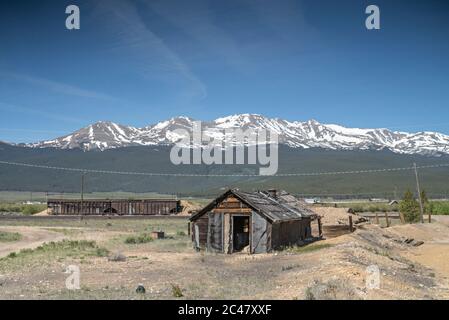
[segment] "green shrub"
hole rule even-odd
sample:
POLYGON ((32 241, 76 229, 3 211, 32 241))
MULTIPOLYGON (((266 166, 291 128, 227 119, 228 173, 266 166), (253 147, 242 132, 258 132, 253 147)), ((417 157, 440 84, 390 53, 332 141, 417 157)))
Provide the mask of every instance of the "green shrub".
POLYGON ((305 291, 305 300, 316 300, 316 299, 312 291, 312 288, 311 287, 307 287, 305 291))
POLYGON ((18 233, 4 232, 0 231, 0 242, 11 242, 18 241, 23 237, 18 233))
POLYGON ((128 244, 140 244, 147 243, 153 241, 153 238, 149 235, 150 234, 144 233, 137 236, 130 236, 125 239, 125 243, 128 244))
POLYGON ((449 202, 447 201, 434 201, 436 202, 431 202, 429 203, 429 207, 426 212, 430 212, 435 215, 449 215, 449 202))
POLYGON ((110 253, 108 249, 102 247, 98 247, 97 249, 96 247, 95 255, 98 257, 107 257, 110 253))
POLYGON ((22 258, 27 256, 31 254, 37 254, 48 253, 55 254, 59 256, 69 256, 74 257, 78 256, 82 259, 85 255, 90 256, 99 256, 101 257, 106 256, 110 253, 106 248, 98 247, 95 241, 79 240, 81 241, 63 240, 62 241, 45 243, 33 250, 31 249, 23 249, 18 253, 12 252, 7 258, 22 258))
POLYGON ((53 250, 57 249, 58 250, 68 250, 66 249, 76 250, 83 251, 81 250, 93 249, 97 248, 96 242, 95 241, 83 240, 61 240, 63 241, 45 243, 41 246, 43 251, 53 250))
POLYGON ((171 285, 172 287, 172 293, 173 297, 178 298, 179 298, 183 297, 183 293, 181 288, 177 285, 171 285))
POLYGON ((32 215, 41 212, 46 209, 46 205, 25 205, 22 210, 22 213, 26 215, 32 215))
POLYGON ((5 212, 20 213, 22 211, 22 207, 20 205, 12 204, 0 204, 0 212, 5 212))
POLYGON ((16 204, 2 203, 4 204, 0 204, 0 212, 13 213, 21 213, 26 215, 30 215, 38 213, 46 209, 48 207, 44 204, 34 204, 30 205, 26 204, 16 204))

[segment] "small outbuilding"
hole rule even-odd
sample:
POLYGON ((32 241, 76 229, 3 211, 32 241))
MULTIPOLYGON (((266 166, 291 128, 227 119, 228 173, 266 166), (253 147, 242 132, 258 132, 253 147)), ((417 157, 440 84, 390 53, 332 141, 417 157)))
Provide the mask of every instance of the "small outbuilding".
POLYGON ((229 254, 237 252, 264 253, 287 246, 304 244, 322 238, 321 220, 319 216, 309 209, 295 197, 284 191, 271 190, 267 191, 245 192, 233 189, 227 191, 190 218, 192 239, 195 249, 229 254), (315 223, 315 229, 311 224, 315 223))

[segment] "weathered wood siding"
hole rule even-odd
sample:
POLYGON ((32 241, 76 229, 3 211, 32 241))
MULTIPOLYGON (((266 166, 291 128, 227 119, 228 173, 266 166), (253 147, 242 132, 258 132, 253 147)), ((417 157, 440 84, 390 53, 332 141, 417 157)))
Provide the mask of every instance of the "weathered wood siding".
POLYGON ((209 217, 208 222, 209 220, 208 230, 207 247, 208 251, 221 253, 224 252, 223 229, 223 214, 219 213, 209 212, 209 217))
POLYGON ((216 205, 216 207, 212 210, 216 213, 225 213, 234 214, 232 213, 240 214, 245 213, 250 214, 252 210, 247 205, 242 202, 237 198, 235 196, 231 195, 216 205))
POLYGON ((107 214, 130 215, 169 215, 178 213, 180 210, 180 201, 176 200, 154 199, 146 199, 144 200, 70 200, 48 200, 47 205, 51 214, 56 215, 103 215, 107 214))
POLYGON ((223 235, 224 241, 224 253, 228 254, 232 253, 233 240, 232 233, 232 215, 230 214, 223 214, 223 227, 224 237, 223 235))
POLYGON ((273 249, 278 249, 286 246, 295 245, 299 243, 307 238, 311 236, 311 223, 310 219, 305 219, 301 220, 293 221, 288 221, 272 224, 271 240, 271 244, 273 249))
POLYGON ((195 243, 196 236, 194 231, 197 229, 199 233, 199 242, 200 246, 199 249, 204 249, 208 248, 208 239, 210 242, 209 250, 230 253, 232 252, 232 217, 234 214, 243 215, 251 215, 251 209, 237 198, 235 196, 231 195, 219 203, 207 213, 204 214, 192 222, 192 241, 195 243), (213 235, 208 236, 210 228, 210 219, 211 213, 215 219, 211 222, 213 235), (221 234, 218 233, 217 224, 219 221, 221 224, 221 234))
POLYGON ((195 221, 192 224, 192 239, 194 242, 197 236, 196 234, 197 230, 199 233, 198 237, 199 243, 199 249, 205 249, 207 245, 208 224, 209 223, 208 214, 205 214, 200 217, 195 221))
POLYGON ((217 252, 232 253, 234 250, 233 240, 234 242, 234 217, 239 216, 249 216, 249 247, 251 253, 262 253, 267 252, 287 246, 300 244, 304 240, 312 237, 311 218, 304 217, 300 220, 285 220, 274 223, 268 218, 256 210, 254 210, 243 202, 236 195, 227 193, 217 199, 206 207, 209 212, 202 212, 202 215, 194 217, 192 221, 192 241, 199 244, 200 249, 206 248, 212 251, 217 252))
POLYGON ((251 241, 251 253, 262 253, 267 252, 269 248, 268 237, 268 222, 265 217, 262 216, 256 212, 252 212, 251 221, 251 235, 250 233, 251 241))

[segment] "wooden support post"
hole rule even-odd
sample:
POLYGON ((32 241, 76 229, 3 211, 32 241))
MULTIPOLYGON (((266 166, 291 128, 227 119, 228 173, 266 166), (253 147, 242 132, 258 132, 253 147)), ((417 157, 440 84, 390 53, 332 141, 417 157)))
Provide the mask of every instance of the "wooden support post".
POLYGON ((375 214, 376 224, 379 225, 379 219, 378 212, 375 212, 375 214))
POLYGON ((80 216, 80 220, 83 220, 84 208, 84 184, 85 172, 83 172, 81 178, 81 192, 80 213, 79 211, 80 216))
POLYGON ((432 223, 432 220, 431 215, 432 215, 430 210, 428 213, 428 222, 431 223, 432 223))
POLYGON ((352 216, 349 216, 349 229, 352 234, 353 231, 353 223, 352 216))
POLYGON ((189 221, 188 226, 188 236, 192 235, 191 234, 191 224, 189 221))
POLYGON ((323 235, 323 227, 321 223, 321 217, 318 217, 318 234, 320 235, 317 235, 321 238, 323 235))
POLYGON ((386 210, 385 214, 386 222, 386 226, 389 227, 390 225, 388 213, 386 210))
POLYGON ((419 203, 420 209, 420 215, 421 223, 424 223, 424 212, 423 203, 422 201, 420 187, 418 173, 416 163, 414 163, 414 169, 415 173, 416 183, 417 190, 419 203))
POLYGON ((399 212, 399 216, 402 224, 405 224, 405 217, 403 213, 404 212, 399 212))

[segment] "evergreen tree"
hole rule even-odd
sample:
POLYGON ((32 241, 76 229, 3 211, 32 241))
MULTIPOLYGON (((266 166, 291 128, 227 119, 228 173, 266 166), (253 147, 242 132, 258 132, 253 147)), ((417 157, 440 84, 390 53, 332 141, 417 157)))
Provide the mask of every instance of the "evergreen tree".
POLYGON ((407 190, 404 195, 403 199, 400 203, 399 208, 400 212, 404 215, 405 222, 410 223, 418 222, 420 219, 420 210, 419 203, 415 198, 413 194, 410 190, 407 190))

